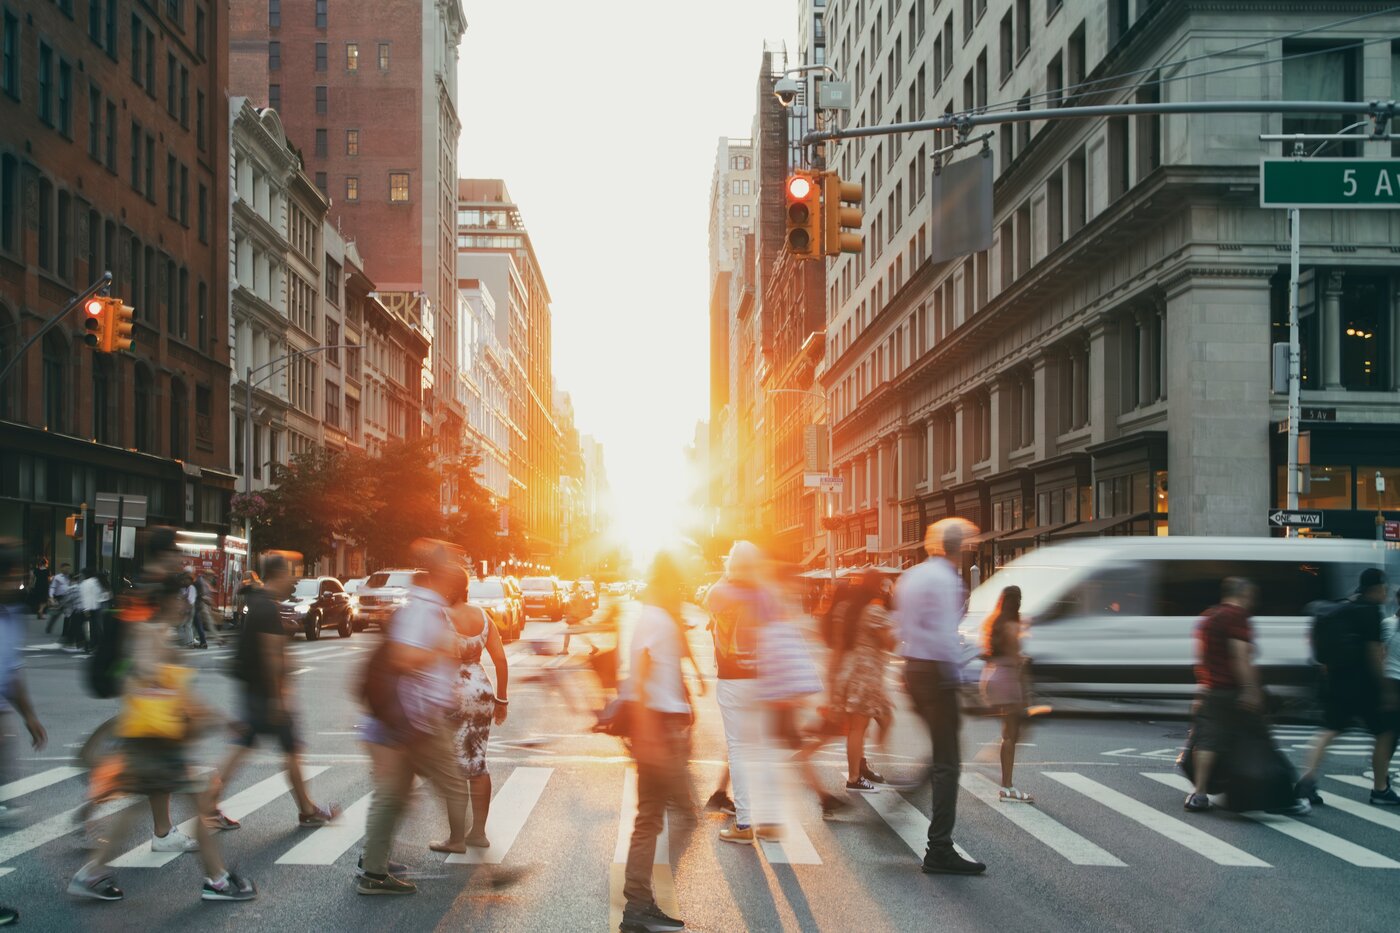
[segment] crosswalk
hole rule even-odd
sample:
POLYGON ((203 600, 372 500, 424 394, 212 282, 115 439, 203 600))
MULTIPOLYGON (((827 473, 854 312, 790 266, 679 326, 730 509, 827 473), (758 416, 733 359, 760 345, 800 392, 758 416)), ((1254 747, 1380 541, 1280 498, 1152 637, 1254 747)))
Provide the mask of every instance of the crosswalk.
MULTIPOLYGON (((1351 774, 1326 774, 1327 805, 1309 819, 1263 814, 1184 814, 1180 805, 1189 784, 1174 772, 1108 765, 1094 771, 1042 770, 1022 775, 1037 794, 1036 806, 1000 803, 993 780, 973 768, 961 775, 962 802, 957 833, 964 855, 1007 847, 1041 853, 1072 869, 1153 870, 1166 858, 1196 859, 1223 870, 1299 870, 1305 859, 1321 856, 1353 868, 1386 872, 1400 870, 1400 812, 1366 804, 1367 779, 1351 774)), ((557 769, 542 759, 533 765, 499 768, 487 833, 493 845, 443 859, 444 867, 536 863, 540 845, 578 805, 569 795, 581 793, 616 801, 605 817, 617 832, 608 871, 614 912, 619 911, 622 874, 636 810, 636 776, 628 766, 597 766, 562 782, 557 769)), ((363 844, 372 799, 363 763, 307 765, 305 772, 314 789, 326 778, 341 788, 358 788, 338 822, 308 832, 291 829, 286 772, 252 767, 222 804, 225 812, 249 826, 274 825, 282 828, 261 840, 264 861, 287 868, 347 866, 363 844)), ((761 843, 756 850, 765 862, 813 871, 851 863, 847 848, 869 843, 870 833, 886 833, 910 854, 922 857, 929 825, 926 791, 906 794, 887 788, 855 798, 855 808, 835 820, 822 822, 811 799, 791 792, 781 840, 761 843)), ((37 851, 74 836, 86 772, 68 765, 40 770, 0 786, 0 799, 14 806, 10 824, 0 830, 0 875, 26 870, 37 851)), ((155 852, 147 840, 126 850, 112 863, 116 869, 162 870, 181 859, 180 853, 155 852)), ((654 881, 664 910, 674 888, 666 832, 657 847, 654 881)), ((99 808, 98 821, 143 801, 126 797, 99 808)), ((718 828, 718 821, 701 823, 701 834, 718 828)), ((193 835, 194 821, 186 820, 180 830, 193 835)))

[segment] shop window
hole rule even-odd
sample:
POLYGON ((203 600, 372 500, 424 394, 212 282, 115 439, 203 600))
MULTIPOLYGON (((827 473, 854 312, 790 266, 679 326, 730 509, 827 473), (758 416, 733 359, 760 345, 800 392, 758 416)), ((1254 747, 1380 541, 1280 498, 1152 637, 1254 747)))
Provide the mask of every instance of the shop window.
MULTIPOLYGON (((1302 487, 1299 492, 1298 508, 1318 510, 1352 510, 1352 496, 1353 472, 1351 466, 1327 466, 1313 465, 1302 467, 1302 487)), ((1278 507, 1287 507, 1287 483, 1286 466, 1279 466, 1276 470, 1277 493, 1276 502, 1278 507)))
MULTIPOLYGON (((1329 48, 1326 43, 1303 41, 1285 41, 1282 46, 1283 100, 1316 101, 1358 101, 1359 75, 1359 48, 1354 44, 1340 48, 1329 48)), ((1282 121, 1282 134, 1337 134, 1355 121, 1353 115, 1333 114, 1285 114, 1282 121)), ((1326 155, 1353 157, 1360 155, 1359 143, 1332 143, 1326 155)), ((1288 156, 1292 154, 1294 142, 1281 142, 1281 155, 1288 156)))
POLYGON ((1361 510, 1400 510, 1400 467, 1383 467, 1361 466, 1357 468, 1355 480, 1356 490, 1356 509, 1361 510), (1377 491, 1378 482, 1384 489, 1377 491))
POLYGON ((1339 322, 1341 333, 1337 335, 1340 345, 1340 379, 1342 386, 1350 390, 1381 391, 1389 387, 1390 310, 1387 280, 1382 277, 1346 275, 1343 281, 1339 322))

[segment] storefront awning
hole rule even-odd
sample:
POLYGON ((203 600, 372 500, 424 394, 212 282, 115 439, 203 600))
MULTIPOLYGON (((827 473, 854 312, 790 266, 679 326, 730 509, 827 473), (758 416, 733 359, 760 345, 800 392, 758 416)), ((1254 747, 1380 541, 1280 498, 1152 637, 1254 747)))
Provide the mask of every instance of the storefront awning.
POLYGON ((1051 534, 1051 540, 1064 540, 1076 538, 1097 536, 1126 524, 1147 519, 1154 513, 1142 512, 1137 514, 1115 516, 1077 524, 1051 534))
POLYGON ((1000 543, 1007 546, 1025 546, 1033 543, 1041 537, 1051 536, 1079 523, 1071 522, 1057 525, 1043 526, 1017 530, 999 539, 1000 543))
POLYGON ((974 536, 964 539, 964 547, 973 547, 996 540, 1000 539, 1012 533, 1012 531, 1007 529, 999 530, 986 531, 974 536))

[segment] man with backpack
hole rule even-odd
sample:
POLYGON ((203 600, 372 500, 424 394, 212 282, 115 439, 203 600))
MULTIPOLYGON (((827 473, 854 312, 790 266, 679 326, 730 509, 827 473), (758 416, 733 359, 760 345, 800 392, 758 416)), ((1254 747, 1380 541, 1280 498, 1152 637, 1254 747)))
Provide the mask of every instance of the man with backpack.
POLYGON ((235 676, 242 682, 244 719, 234 728, 236 736, 229 756, 211 788, 213 800, 211 825, 219 829, 236 829, 241 825, 217 808, 218 792, 230 783, 235 772, 261 735, 276 739, 284 755, 289 780, 298 811, 299 828, 317 828, 339 817, 340 807, 317 805, 308 792, 300 760, 301 745, 293 718, 291 688, 285 651, 286 639, 275 600, 287 599, 294 586, 290 564, 282 554, 272 553, 262 559, 263 584, 249 593, 247 621, 235 655, 235 676))
POLYGON ((1375 567, 1362 570, 1356 591, 1347 598, 1323 608, 1314 618, 1312 638, 1315 659, 1321 669, 1321 701, 1324 723, 1309 751, 1306 769, 1297 786, 1297 797, 1308 799, 1315 806, 1324 803, 1317 789, 1316 775, 1326 751, 1338 735, 1359 721, 1375 738, 1373 787, 1369 798, 1370 804, 1400 807, 1400 797, 1390 786, 1388 771, 1389 750, 1393 747, 1396 726, 1393 696, 1384 691, 1386 648, 1382 635, 1382 608, 1390 592, 1385 574, 1375 567))

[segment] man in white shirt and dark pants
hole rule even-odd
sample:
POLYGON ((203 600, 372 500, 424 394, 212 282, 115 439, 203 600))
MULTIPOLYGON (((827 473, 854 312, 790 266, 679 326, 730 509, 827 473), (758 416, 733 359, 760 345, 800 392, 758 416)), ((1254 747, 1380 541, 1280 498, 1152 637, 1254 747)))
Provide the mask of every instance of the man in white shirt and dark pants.
POLYGON ((924 544, 930 558, 904 573, 897 586, 894 600, 903 647, 906 689, 920 718, 927 724, 932 746, 932 809, 927 848, 922 867, 923 873, 979 874, 985 871, 985 864, 961 857, 952 841, 961 766, 959 742, 960 716, 958 696, 962 658, 957 631, 963 616, 966 594, 957 564, 970 524, 961 519, 946 519, 929 526, 924 544))

